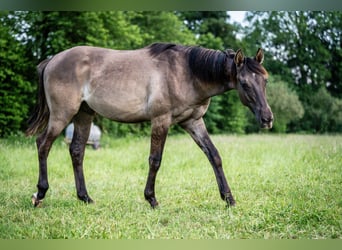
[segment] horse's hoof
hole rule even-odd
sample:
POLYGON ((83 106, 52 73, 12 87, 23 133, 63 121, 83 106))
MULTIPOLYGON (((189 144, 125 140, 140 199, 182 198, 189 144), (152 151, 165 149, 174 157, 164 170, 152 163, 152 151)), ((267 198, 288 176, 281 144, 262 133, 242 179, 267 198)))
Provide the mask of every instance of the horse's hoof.
POLYGON ((82 201, 86 204, 94 204, 95 203, 94 200, 93 200, 87 195, 83 195, 85 196, 78 196, 78 199, 82 201))
POLYGON ((95 204, 95 201, 93 200, 89 197, 87 200, 87 201, 84 202, 87 204, 95 204))
POLYGON ((149 201, 149 202, 151 206, 152 209, 154 209, 158 208, 159 204, 156 199, 152 199, 150 200, 149 201))
POLYGON ((228 208, 233 207, 237 206, 236 205, 236 203, 233 199, 233 201, 227 201, 227 206, 228 208))
POLYGON ((39 201, 37 193, 34 193, 31 198, 32 203, 34 206, 35 207, 41 207, 42 205, 43 200, 42 199, 40 200, 39 201))
POLYGON ((234 198, 233 197, 228 195, 228 196, 225 197, 225 200, 228 208, 233 207, 235 207, 236 203, 234 198))
POLYGON ((157 209, 159 206, 159 204, 157 203, 155 204, 151 204, 151 208, 153 209, 157 209))

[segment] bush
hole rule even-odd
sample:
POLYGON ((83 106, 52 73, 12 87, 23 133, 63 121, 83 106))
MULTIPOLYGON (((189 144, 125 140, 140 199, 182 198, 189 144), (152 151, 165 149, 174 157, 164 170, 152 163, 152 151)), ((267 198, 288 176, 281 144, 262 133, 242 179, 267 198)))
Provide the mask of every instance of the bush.
POLYGON ((115 122, 103 117, 97 116, 95 117, 94 123, 99 126, 101 130, 103 133, 108 134, 115 137, 122 137, 134 135, 140 135, 138 136, 149 135, 150 133, 150 126, 149 122, 139 123, 130 124, 124 123, 115 122))
POLYGON ((312 128, 314 133, 337 132, 342 132, 342 100, 332 97, 326 89, 325 87, 321 87, 317 92, 307 99, 307 103, 305 103, 305 115, 302 120, 305 129, 312 128))
POLYGON ((247 122, 246 109, 241 103, 236 90, 232 90, 222 95, 216 96, 212 98, 209 108, 204 118, 207 128, 209 132, 214 134, 225 133, 231 133, 244 134, 247 122))
POLYGON ((274 116, 274 126, 273 131, 278 132, 286 132, 289 124, 298 121, 302 118, 304 114, 304 110, 303 106, 298 97, 297 93, 289 88, 287 83, 281 80, 279 76, 274 76, 269 79, 270 83, 267 90, 268 96, 268 102, 272 109, 274 116))

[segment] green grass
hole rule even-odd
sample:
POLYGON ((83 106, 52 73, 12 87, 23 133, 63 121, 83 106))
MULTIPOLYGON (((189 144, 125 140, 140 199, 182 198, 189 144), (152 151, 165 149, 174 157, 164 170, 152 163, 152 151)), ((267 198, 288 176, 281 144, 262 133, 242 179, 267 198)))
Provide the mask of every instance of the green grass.
POLYGON ((212 137, 222 156, 225 173, 237 202, 237 207, 228 209, 220 198, 214 174, 205 156, 187 135, 169 137, 166 144, 162 166, 157 177, 156 192, 160 207, 154 211, 144 199, 143 194, 148 168, 149 138, 113 139, 105 136, 102 141, 102 148, 97 151, 87 148, 85 162, 85 175, 89 194, 97 202, 93 205, 85 205, 77 200, 71 163, 67 147, 61 138, 55 143, 49 157, 49 176, 50 188, 44 201, 42 208, 33 208, 30 197, 36 190, 38 171, 36 150, 33 139, 14 138, 0 140, 0 238, 5 239, 97 238, 124 239, 173 239, 177 238, 194 239, 220 239, 265 238, 269 239, 296 238, 314 239, 321 238, 342 238, 342 136, 279 135, 219 136, 212 137))

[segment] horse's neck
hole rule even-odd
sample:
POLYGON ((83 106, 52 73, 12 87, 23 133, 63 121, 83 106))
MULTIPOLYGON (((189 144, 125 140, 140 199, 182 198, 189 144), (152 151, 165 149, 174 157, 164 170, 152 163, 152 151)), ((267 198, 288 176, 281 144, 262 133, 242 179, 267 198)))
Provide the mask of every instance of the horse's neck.
POLYGON ((210 98, 214 96, 220 95, 235 88, 235 84, 232 82, 225 82, 215 83, 211 82, 209 83, 205 82, 201 82, 199 88, 197 88, 198 94, 201 98, 201 99, 205 99, 210 98))
POLYGON ((219 95, 236 88, 236 81, 237 83, 236 77, 236 73, 235 75, 232 69, 233 63, 234 62, 229 60, 227 64, 227 79, 221 82, 213 83, 212 83, 207 87, 211 90, 208 91, 213 94, 211 95, 214 96, 219 95))
POLYGON ((228 64, 228 68, 227 77, 226 79, 221 81, 222 82, 213 82, 207 83, 203 82, 202 84, 205 88, 205 94, 206 92, 209 96, 210 97, 222 94, 233 89, 236 89, 236 81, 237 83, 236 76, 232 71, 231 73, 231 64, 228 64))

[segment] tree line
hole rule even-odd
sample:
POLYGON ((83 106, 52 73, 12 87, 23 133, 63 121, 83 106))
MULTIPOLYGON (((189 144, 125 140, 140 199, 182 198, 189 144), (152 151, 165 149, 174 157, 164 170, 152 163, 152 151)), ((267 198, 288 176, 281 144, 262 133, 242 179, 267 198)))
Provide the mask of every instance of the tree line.
MULTIPOLYGON (((247 12, 245 27, 238 23, 232 23, 228 12, 210 12, 144 11, 68 12, 16 11, 14 12, 0 12, 0 62, 0 133, 1 137, 22 132, 26 127, 26 122, 35 104, 37 87, 36 65, 42 60, 61 51, 77 45, 88 45, 119 49, 137 49, 155 42, 169 42, 187 45, 196 45, 219 50, 242 48, 246 55, 253 56, 258 48, 262 47, 265 52, 265 68, 269 71, 270 77, 267 89, 268 100, 275 117, 273 132, 302 132, 313 133, 342 132, 342 12, 247 12)), ((210 133, 251 133, 259 131, 253 116, 240 102, 236 90, 213 98, 205 119, 210 133)), ((96 117, 95 123, 104 131, 117 136, 141 133, 149 133, 149 124, 123 124, 115 123, 101 117, 96 117)), ((172 131, 176 133, 180 131, 176 126, 172 131)))

